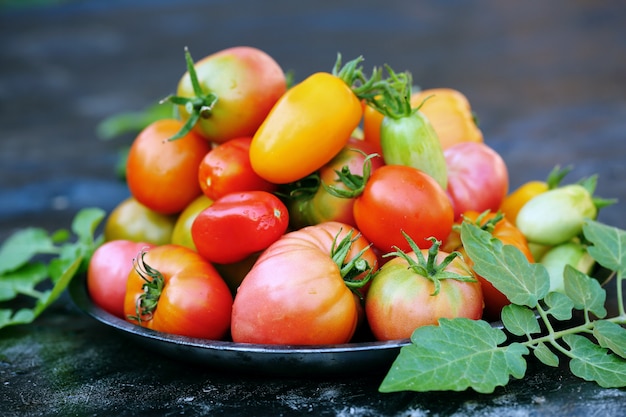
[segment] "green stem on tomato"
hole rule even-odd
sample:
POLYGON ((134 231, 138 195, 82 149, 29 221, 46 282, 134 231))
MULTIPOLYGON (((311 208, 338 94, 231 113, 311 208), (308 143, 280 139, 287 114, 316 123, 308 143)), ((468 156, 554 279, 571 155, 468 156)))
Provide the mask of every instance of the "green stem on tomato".
POLYGON ((372 268, 366 260, 362 257, 370 246, 366 246, 347 262, 346 259, 354 243, 361 237, 360 233, 353 237, 353 230, 350 230, 338 243, 337 240, 341 231, 334 237, 331 249, 331 257, 335 264, 339 267, 341 276, 346 286, 352 291, 359 295, 358 290, 366 285, 372 277, 372 268))
POLYGON ((335 170, 337 177, 336 181, 342 183, 346 186, 347 190, 343 189, 321 182, 321 184, 328 193, 336 197, 343 198, 355 198, 362 194, 366 184, 371 175, 372 169, 371 159, 378 156, 375 152, 374 154, 370 154, 364 159, 363 166, 362 175, 357 175, 352 173, 347 165, 343 166, 341 170, 335 170))
POLYGON ((148 321, 157 307, 164 285, 164 278, 160 271, 156 270, 146 263, 144 257, 147 252, 143 249, 138 257, 134 259, 134 269, 145 282, 142 287, 144 292, 137 298, 135 308, 135 316, 129 315, 128 319, 141 323, 147 315, 148 321))

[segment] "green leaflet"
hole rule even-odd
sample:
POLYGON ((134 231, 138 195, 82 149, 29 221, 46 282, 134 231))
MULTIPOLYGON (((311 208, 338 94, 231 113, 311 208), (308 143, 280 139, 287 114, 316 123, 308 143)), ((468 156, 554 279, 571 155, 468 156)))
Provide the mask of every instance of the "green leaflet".
POLYGON ((583 336, 572 334, 567 334, 562 338, 570 347, 570 354, 572 358, 570 362, 570 369, 573 374, 588 381, 595 381, 601 386, 606 388, 626 386, 626 363, 623 359, 592 342, 583 336))

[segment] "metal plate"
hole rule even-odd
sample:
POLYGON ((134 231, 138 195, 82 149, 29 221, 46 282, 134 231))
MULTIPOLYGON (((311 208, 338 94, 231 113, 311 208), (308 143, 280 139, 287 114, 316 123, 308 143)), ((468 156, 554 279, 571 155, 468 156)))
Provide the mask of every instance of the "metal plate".
POLYGON ((141 327, 125 321, 103 310, 91 301, 86 288, 86 276, 82 275, 74 277, 69 287, 69 293, 76 306, 91 317, 117 330, 149 349, 178 360, 186 361, 216 369, 256 374, 292 376, 341 375, 376 373, 386 372, 400 351, 401 347, 410 343, 408 339, 383 342, 378 341, 332 345, 302 346, 267 345, 238 343, 223 341, 200 339, 162 333, 141 327))

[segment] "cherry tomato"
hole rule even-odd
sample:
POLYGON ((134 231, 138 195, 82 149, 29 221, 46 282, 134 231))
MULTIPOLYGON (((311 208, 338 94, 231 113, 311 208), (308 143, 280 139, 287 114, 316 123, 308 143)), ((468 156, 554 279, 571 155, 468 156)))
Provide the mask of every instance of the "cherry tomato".
POLYGON ((215 147, 201 161, 198 172, 199 184, 204 194, 211 199, 215 200, 229 193, 241 191, 252 191, 257 190, 271 192, 276 191, 277 185, 262 178, 255 173, 251 166, 249 152, 252 137, 243 137, 230 140, 215 147))
MULTIPOLYGON (((338 221, 352 226, 356 226, 353 212, 354 198, 342 198, 332 194, 326 189, 325 185, 331 185, 345 191, 347 187, 339 179, 339 173, 344 172, 342 175, 362 176, 366 157, 377 152, 374 145, 358 139, 350 139, 341 151, 328 163, 312 176, 310 180, 314 184, 310 186, 306 183, 302 184, 297 183, 291 190, 293 198, 289 198, 287 204, 289 209, 290 223, 293 228, 299 228, 328 221, 338 221), (302 191, 303 187, 307 191, 302 191)), ((385 164, 381 157, 371 157, 370 162, 370 171, 374 171, 385 164)))
POLYGON ((139 202, 154 211, 165 214, 175 214, 180 212, 202 192, 197 178, 199 164, 210 149, 210 143, 197 134, 190 132, 180 139, 169 141, 168 139, 180 129, 182 125, 180 121, 169 119, 163 119, 155 122, 146 127, 136 138, 130 148, 127 161, 127 183, 131 193, 139 202))
POLYGON ((421 248, 428 248, 432 243, 427 239, 432 236, 439 240, 445 239, 451 231, 454 217, 451 203, 445 192, 432 177, 413 167, 400 165, 386 165, 375 170, 365 184, 362 194, 356 198, 354 205, 354 215, 357 227, 367 239, 383 252, 393 251, 395 246, 403 250, 410 249, 402 233, 407 233, 421 248))
POLYGON ((285 233, 289 220, 287 208, 277 197, 264 191, 249 191, 229 194, 216 200, 213 204, 198 214, 192 225, 191 234, 197 250, 203 257, 211 262, 226 264, 240 261, 256 252, 263 250, 285 233))
POLYGON ((275 103, 285 92, 287 88, 286 77, 278 63, 267 53, 254 47, 238 46, 219 51, 209 55, 194 64, 188 51, 186 51, 187 71, 178 83, 177 96, 169 99, 178 105, 181 118, 200 135, 215 143, 223 143, 231 139, 244 136, 252 136, 263 121, 275 103))
POLYGON ((468 265, 460 257, 439 250, 438 242, 428 250, 420 250, 415 246, 413 251, 408 253, 396 252, 395 257, 383 265, 374 277, 367 294, 365 308, 369 325, 376 339, 381 340, 392 340, 409 338, 416 328, 427 325, 437 325, 440 318, 466 317, 472 319, 481 319, 483 308, 483 298, 480 284, 476 279, 468 265), (443 262, 449 257, 453 257, 450 263, 443 262), (455 278, 450 278, 448 274, 456 274, 455 278))
POLYGON ((166 244, 170 242, 177 218, 176 216, 157 213, 144 206, 131 196, 116 206, 107 218, 104 229, 104 235, 105 241, 120 240, 129 240, 137 242, 147 242, 156 245, 166 244))
POLYGON ((448 185, 447 190, 454 208, 455 220, 459 219, 462 213, 471 210, 481 212, 488 210, 497 211, 507 195, 509 183, 507 166, 501 156, 494 150, 483 143, 477 142, 462 142, 449 147, 444 152, 448 173, 448 185))
POLYGON ((346 343, 352 338, 359 320, 358 299, 345 283, 363 284, 364 276, 376 268, 376 256, 365 239, 352 227, 336 222, 328 222, 307 227, 286 234, 264 251, 240 285, 234 300, 231 331, 234 342, 274 344, 309 345, 346 343))
POLYGON ((142 250, 151 248, 155 245, 144 242, 135 242, 127 240, 115 240, 104 243, 95 250, 90 260, 87 272, 87 291, 93 302, 104 310, 120 318, 124 319, 124 302, 128 275, 133 266, 133 260, 142 250))
POLYGON ((211 205, 214 201, 202 194, 189 204, 178 217, 173 229, 171 240, 171 243, 187 247, 195 251, 196 247, 191 234, 191 229, 193 222, 199 213, 211 205))
POLYGON ((193 250, 177 245, 164 245, 147 250, 138 257, 128 276, 127 287, 124 305, 124 313, 128 321, 150 329, 176 335, 209 339, 223 339, 227 334, 229 326, 232 307, 232 296, 227 286, 213 266, 193 250))

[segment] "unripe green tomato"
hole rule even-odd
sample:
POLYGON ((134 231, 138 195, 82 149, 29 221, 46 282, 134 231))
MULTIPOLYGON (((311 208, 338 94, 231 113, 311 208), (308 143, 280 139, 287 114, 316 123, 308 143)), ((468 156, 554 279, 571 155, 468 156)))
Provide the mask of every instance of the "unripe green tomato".
POLYGON ((583 186, 576 184, 571 184, 544 192, 529 200, 519 211, 516 221, 517 227, 526 237, 529 242, 545 245, 557 245, 568 241, 581 233, 585 219, 595 219, 597 215, 597 209, 590 194, 583 186))
POLYGON ((553 247, 541 258, 539 262, 546 267, 550 276, 550 291, 564 292, 564 269, 567 264, 586 274, 590 273, 596 261, 589 254, 584 246, 577 242, 571 241, 553 247))
POLYGON ((155 245, 161 245, 169 243, 171 239, 172 233, 177 217, 172 215, 166 215, 154 212, 141 204, 131 196, 119 204, 110 214, 106 222, 104 230, 105 241, 120 240, 128 240, 136 242, 146 242, 155 245))
POLYGON ((172 233, 171 243, 187 247, 195 251, 196 251, 196 247, 191 235, 191 226, 198 214, 214 202, 203 194, 189 204, 178 217, 172 233))

